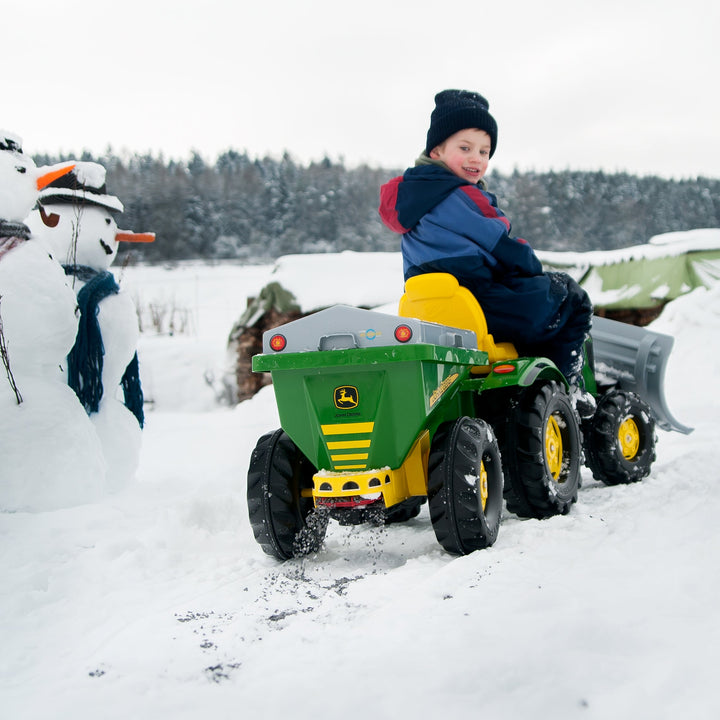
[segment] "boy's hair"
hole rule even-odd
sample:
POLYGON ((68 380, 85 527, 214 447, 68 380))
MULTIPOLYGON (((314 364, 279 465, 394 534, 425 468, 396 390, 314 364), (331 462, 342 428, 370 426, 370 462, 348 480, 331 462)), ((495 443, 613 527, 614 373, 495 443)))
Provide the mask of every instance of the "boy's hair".
POLYGON ((452 135, 461 130, 468 128, 476 128, 487 132, 491 140, 490 158, 494 154, 497 141, 497 123, 489 113, 489 102, 479 93, 463 90, 450 89, 439 92, 435 97, 435 108, 431 115, 431 123, 427 135, 425 152, 428 156, 435 147, 440 145, 452 135))

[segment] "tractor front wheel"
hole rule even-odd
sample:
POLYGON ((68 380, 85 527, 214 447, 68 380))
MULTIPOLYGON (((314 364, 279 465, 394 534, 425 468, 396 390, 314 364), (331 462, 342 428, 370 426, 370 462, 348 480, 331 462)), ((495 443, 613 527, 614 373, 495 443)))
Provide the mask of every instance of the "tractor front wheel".
POLYGON ((446 423, 439 428, 433 439, 429 461, 429 476, 428 499, 432 525, 439 543, 449 552, 463 555, 491 546, 496 540, 499 529, 503 498, 503 475, 499 448, 492 428, 483 420, 463 417, 453 423, 446 423))
POLYGON ((640 481, 650 473, 651 466, 655 459, 655 425, 649 406, 636 394, 628 391, 612 390, 602 397, 593 416, 584 425, 586 466, 592 471, 594 478, 608 485, 626 484, 640 481))

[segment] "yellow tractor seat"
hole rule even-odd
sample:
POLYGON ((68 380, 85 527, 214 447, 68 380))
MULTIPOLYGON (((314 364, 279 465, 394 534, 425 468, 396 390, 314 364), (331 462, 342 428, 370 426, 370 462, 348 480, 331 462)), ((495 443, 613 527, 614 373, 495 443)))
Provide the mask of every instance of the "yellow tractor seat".
POLYGON ((415 276, 407 280, 404 293, 400 301, 398 313, 401 317, 410 317, 461 329, 472 330, 477 334, 478 349, 487 352, 490 363, 517 358, 518 354, 513 344, 508 342, 495 342, 493 337, 488 331, 486 319, 478 301, 468 289, 460 285, 454 276, 446 273, 430 273, 415 276))

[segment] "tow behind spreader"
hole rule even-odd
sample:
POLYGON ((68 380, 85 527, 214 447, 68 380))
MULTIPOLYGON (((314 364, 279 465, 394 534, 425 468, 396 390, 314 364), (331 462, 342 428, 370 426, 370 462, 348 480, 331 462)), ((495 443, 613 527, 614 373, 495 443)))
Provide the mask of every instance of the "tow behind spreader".
POLYGON ((253 357, 253 370, 271 372, 282 428, 260 438, 250 460, 247 491, 249 516, 255 537, 265 552, 282 560, 319 550, 330 518, 344 524, 401 522, 415 517, 426 500, 438 542, 450 553, 465 554, 492 545, 498 535, 503 498, 509 510, 523 517, 543 518, 567 512, 577 497, 583 458, 595 477, 608 484, 636 482, 649 474, 655 455, 655 423, 664 429, 691 432, 673 418, 663 398, 663 377, 673 338, 596 317, 586 354, 585 385, 596 401, 596 409, 581 420, 571 400, 566 380, 549 359, 519 356, 511 343, 494 343, 475 298, 450 275, 430 274, 409 279, 396 316, 339 305, 264 333, 262 354, 253 357))

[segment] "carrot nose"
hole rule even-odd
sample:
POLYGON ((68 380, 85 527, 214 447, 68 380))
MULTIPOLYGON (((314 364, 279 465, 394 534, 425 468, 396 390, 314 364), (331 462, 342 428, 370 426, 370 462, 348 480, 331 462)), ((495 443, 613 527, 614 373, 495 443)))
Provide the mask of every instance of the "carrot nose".
POLYGON ((38 190, 42 190, 55 180, 71 171, 75 166, 75 162, 61 167, 55 167, 38 177, 36 183, 38 190))
POLYGON ((155 233, 136 233, 129 231, 119 231, 115 234, 115 240, 119 242, 134 242, 147 243, 155 241, 155 233))

